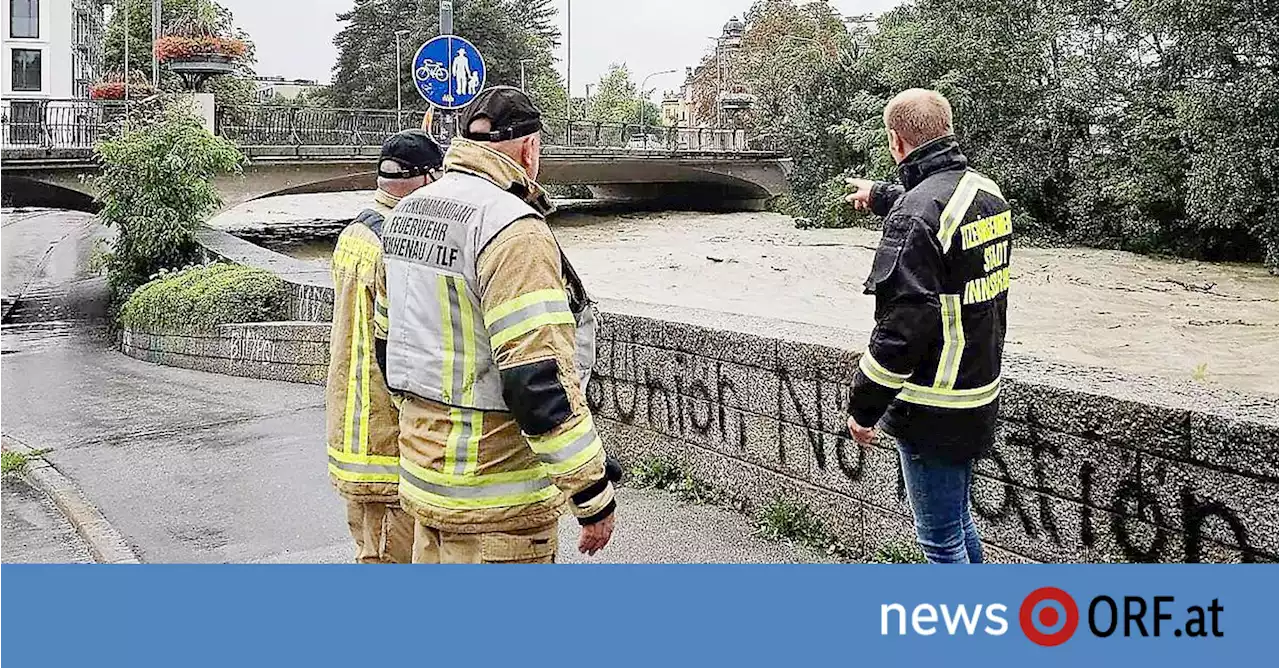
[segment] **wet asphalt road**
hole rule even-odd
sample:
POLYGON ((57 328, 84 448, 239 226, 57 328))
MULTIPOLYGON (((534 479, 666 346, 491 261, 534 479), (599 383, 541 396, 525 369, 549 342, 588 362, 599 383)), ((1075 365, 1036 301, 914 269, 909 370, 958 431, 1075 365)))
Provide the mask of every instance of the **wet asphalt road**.
MULTIPOLYGON (((6 213, 3 246, 6 296, 13 280, 42 297, 16 307, 19 323, 4 325, 1 336, 2 433, 32 447, 51 449, 45 457, 71 478, 122 534, 144 562, 342 562, 352 554, 342 503, 329 486, 323 452, 323 392, 319 387, 232 377, 160 366, 131 359, 115 351, 100 325, 105 311, 105 284, 87 271, 95 243, 104 233, 82 214, 59 212, 20 220, 6 213)), ((611 547, 591 561, 641 562, 773 562, 818 561, 822 557, 806 549, 758 539, 748 518, 724 509, 685 505, 663 492, 621 490, 618 529, 611 547)), ((567 517, 561 526, 561 561, 584 561, 575 551, 577 525, 567 517)), ((45 530, 37 523, 11 523, 6 515, 4 561, 11 561, 10 536, 45 530)))

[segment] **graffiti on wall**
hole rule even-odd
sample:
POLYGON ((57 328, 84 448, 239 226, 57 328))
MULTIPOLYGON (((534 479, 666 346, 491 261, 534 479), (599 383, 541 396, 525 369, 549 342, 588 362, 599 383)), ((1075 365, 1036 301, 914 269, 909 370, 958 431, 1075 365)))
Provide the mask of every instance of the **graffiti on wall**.
MULTIPOLYGON (((1038 560, 1219 561, 1228 559, 1275 561, 1277 479, 1246 472, 1217 470, 1194 463, 1159 457, 1094 437, 1099 429, 1065 433, 1033 409, 1023 420, 1004 420, 998 443, 978 466, 973 506, 989 542, 1038 560)), ((591 408, 605 417, 755 464, 903 516, 909 512, 895 452, 887 448, 865 449, 854 444, 844 431, 847 385, 817 376, 802 365, 781 365, 775 358, 748 365, 650 345, 632 332, 619 327, 612 340, 603 341, 593 381, 586 394, 591 408)))

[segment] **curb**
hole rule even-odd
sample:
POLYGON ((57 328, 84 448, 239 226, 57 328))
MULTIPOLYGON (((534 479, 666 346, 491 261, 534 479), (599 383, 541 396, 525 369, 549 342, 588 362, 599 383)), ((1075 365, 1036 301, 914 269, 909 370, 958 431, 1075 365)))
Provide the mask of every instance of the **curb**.
POLYGON ((88 545, 96 563, 133 564, 141 563, 122 535, 105 517, 97 507, 87 500, 76 485, 50 462, 39 455, 32 448, 8 437, 3 437, 3 448, 28 455, 30 461, 22 474, 31 484, 52 499, 58 508, 88 545))

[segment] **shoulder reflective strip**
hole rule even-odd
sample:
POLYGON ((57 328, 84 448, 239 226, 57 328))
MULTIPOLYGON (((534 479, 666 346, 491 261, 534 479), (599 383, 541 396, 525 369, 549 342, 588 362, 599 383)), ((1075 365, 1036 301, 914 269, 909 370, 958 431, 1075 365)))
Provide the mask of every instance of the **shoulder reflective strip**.
POLYGON ((900 374, 889 371, 877 362, 869 352, 864 352, 859 359, 859 369, 870 379, 880 385, 893 389, 901 388, 905 381, 912 374, 900 374))
POLYGON ((493 334, 491 338, 491 347, 495 349, 521 336, 545 326, 563 324, 574 325, 575 321, 572 312, 567 311, 544 313, 527 319, 505 329, 493 334))
POLYGON ((981 407, 990 403, 999 395, 1000 381, 998 378, 990 384, 977 388, 956 390, 927 387, 907 383, 896 398, 911 403, 943 408, 962 409, 981 407))
POLYGON ((963 327, 960 295, 950 294, 940 294, 939 298, 943 333, 943 345, 934 382, 934 388, 947 389, 953 388, 956 381, 965 343, 963 327))
MULTIPOLYGON (((555 498, 561 493, 539 469, 535 470, 537 478, 472 485, 443 484, 418 477, 402 465, 400 472, 400 493, 415 501, 427 505, 452 509, 472 509, 506 507, 525 505, 555 498)), ((466 480, 475 480, 489 476, 472 476, 466 480)))
POLYGON ((973 177, 973 173, 966 171, 959 181, 955 190, 944 208, 940 218, 940 225, 938 233, 938 238, 944 254, 949 250, 952 238, 955 234, 956 230, 964 218, 976 195, 976 184, 973 177))
POLYGON ((554 288, 548 288, 527 293, 499 305, 485 312, 485 322, 486 328, 493 329, 494 322, 535 303, 561 301, 567 303, 567 297, 564 289, 554 288))
POLYGON ((988 178, 975 173, 973 175, 977 184, 979 189, 994 195, 1004 200, 1002 192, 996 183, 988 178))

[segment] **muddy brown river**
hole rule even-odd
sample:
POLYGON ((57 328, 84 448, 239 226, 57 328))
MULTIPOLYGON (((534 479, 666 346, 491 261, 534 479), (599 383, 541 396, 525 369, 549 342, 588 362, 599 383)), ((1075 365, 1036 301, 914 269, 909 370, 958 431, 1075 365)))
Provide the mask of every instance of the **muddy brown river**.
MULTIPOLYGON (((1158 376, 1177 383, 1208 383, 1257 394, 1278 394, 1278 280, 1261 266, 1212 263, 1149 257, 1124 252, 1074 248, 1016 248, 1012 256, 1008 350, 1045 359, 1110 368, 1122 373, 1158 376)), ((847 333, 849 346, 863 346, 872 323, 872 299, 861 292, 880 233, 869 230, 797 230, 789 217, 775 213, 591 212, 557 213, 551 225, 592 292, 598 297, 671 305, 800 322, 847 333)), ((233 231, 250 227, 307 224, 311 221, 354 216, 368 201, 365 192, 264 199, 223 213, 211 224, 233 231)), ((299 244, 270 243, 279 251, 326 265, 333 240, 322 238, 299 244)))

